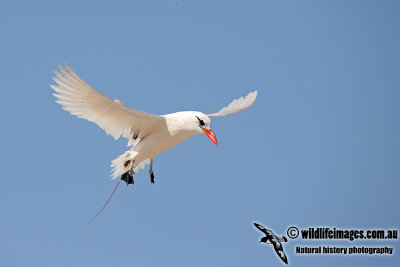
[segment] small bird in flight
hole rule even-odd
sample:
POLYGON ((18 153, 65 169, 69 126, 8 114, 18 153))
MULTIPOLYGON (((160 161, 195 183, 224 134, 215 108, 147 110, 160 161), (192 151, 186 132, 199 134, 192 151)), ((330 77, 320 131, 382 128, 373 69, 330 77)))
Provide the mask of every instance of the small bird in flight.
POLYGON ((206 114, 196 111, 185 111, 162 115, 154 115, 125 107, 120 100, 112 100, 92 88, 75 73, 66 63, 65 67, 59 66, 60 71, 54 71, 56 77, 52 77, 57 85, 49 85, 57 93, 53 94, 63 109, 78 117, 95 123, 107 133, 117 139, 122 136, 128 139, 128 146, 132 146, 129 150, 112 161, 113 178, 122 177, 104 206, 88 224, 103 210, 114 193, 121 181, 125 181, 128 185, 134 183, 134 174, 150 163, 149 173, 151 183, 154 183, 153 162, 156 155, 174 147, 195 134, 205 134, 211 141, 217 145, 217 139, 211 127, 211 117, 220 117, 240 112, 250 107, 254 102, 257 96, 257 91, 251 92, 244 98, 236 99, 216 113, 206 114))
POLYGON ((261 238, 260 243, 266 243, 269 241, 271 243, 268 243, 273 245, 275 250, 277 254, 284 263, 288 264, 288 260, 286 255, 283 250, 283 246, 282 246, 281 242, 287 242, 287 240, 285 236, 281 237, 281 238, 275 235, 272 231, 257 223, 254 223, 255 227, 261 231, 265 234, 265 236, 261 238))

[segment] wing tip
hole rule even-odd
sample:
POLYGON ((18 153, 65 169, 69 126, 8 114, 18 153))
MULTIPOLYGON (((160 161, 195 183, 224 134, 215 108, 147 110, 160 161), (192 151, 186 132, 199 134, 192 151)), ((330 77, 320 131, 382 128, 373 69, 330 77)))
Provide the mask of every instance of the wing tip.
POLYGON ((241 112, 247 109, 254 104, 258 94, 258 90, 256 90, 249 92, 244 98, 243 96, 237 99, 235 99, 227 106, 223 108, 219 111, 215 113, 209 114, 207 114, 207 116, 212 117, 220 117, 237 113, 241 112), (239 103, 240 106, 238 106, 238 101, 239 103))
POLYGON ((251 92, 245 97, 248 98, 248 96, 250 100, 251 98, 253 103, 254 102, 258 94, 258 92, 259 91, 255 90, 251 92))
POLYGON ((245 97, 248 98, 249 96, 250 102, 248 106, 249 107, 254 103, 257 97, 258 93, 258 92, 259 91, 255 90, 251 92, 245 97))

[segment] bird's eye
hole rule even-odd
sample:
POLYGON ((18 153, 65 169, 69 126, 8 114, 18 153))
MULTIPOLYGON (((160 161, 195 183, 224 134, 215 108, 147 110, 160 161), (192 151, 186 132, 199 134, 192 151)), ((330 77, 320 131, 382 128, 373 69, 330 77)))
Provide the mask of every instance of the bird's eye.
POLYGON ((200 119, 200 118, 196 116, 196 117, 199 121, 200 127, 205 126, 205 125, 204 121, 200 119))

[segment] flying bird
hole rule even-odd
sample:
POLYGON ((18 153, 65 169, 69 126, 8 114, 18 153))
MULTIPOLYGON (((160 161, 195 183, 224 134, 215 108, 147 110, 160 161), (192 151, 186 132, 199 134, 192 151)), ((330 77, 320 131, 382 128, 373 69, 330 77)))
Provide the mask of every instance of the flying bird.
POLYGON ((265 236, 261 238, 260 243, 266 243, 269 241, 271 243, 268 243, 273 245, 275 250, 277 254, 284 263, 288 264, 288 260, 286 255, 283 250, 283 246, 282 246, 281 242, 287 242, 287 238, 285 236, 281 237, 276 236, 272 231, 257 223, 254 223, 255 227, 261 231, 265 234, 265 236))
POLYGON ((53 95, 57 98, 56 102, 60 104, 63 109, 78 117, 95 123, 108 134, 117 139, 121 136, 128 139, 129 150, 112 161, 112 179, 121 178, 107 202, 95 217, 101 212, 111 198, 121 181, 125 181, 128 185, 134 183, 134 174, 149 164, 150 182, 154 183, 153 163, 156 155, 174 147, 195 134, 205 134, 213 143, 218 144, 216 136, 211 127, 211 118, 224 116, 237 113, 245 110, 253 104, 257 96, 257 91, 251 92, 245 97, 234 100, 227 106, 215 113, 207 114, 197 111, 185 111, 162 115, 154 115, 126 107, 120 100, 113 100, 98 92, 81 79, 66 63, 65 67, 59 66, 60 71, 54 71, 56 77, 52 77, 57 85, 50 85, 55 92, 53 95))

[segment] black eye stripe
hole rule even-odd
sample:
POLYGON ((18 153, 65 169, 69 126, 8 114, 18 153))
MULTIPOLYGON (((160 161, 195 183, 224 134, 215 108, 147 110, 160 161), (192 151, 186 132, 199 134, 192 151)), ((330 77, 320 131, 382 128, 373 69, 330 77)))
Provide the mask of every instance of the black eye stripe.
POLYGON ((196 116, 197 119, 199 120, 200 126, 204 126, 205 125, 204 121, 200 119, 200 118, 196 116))

